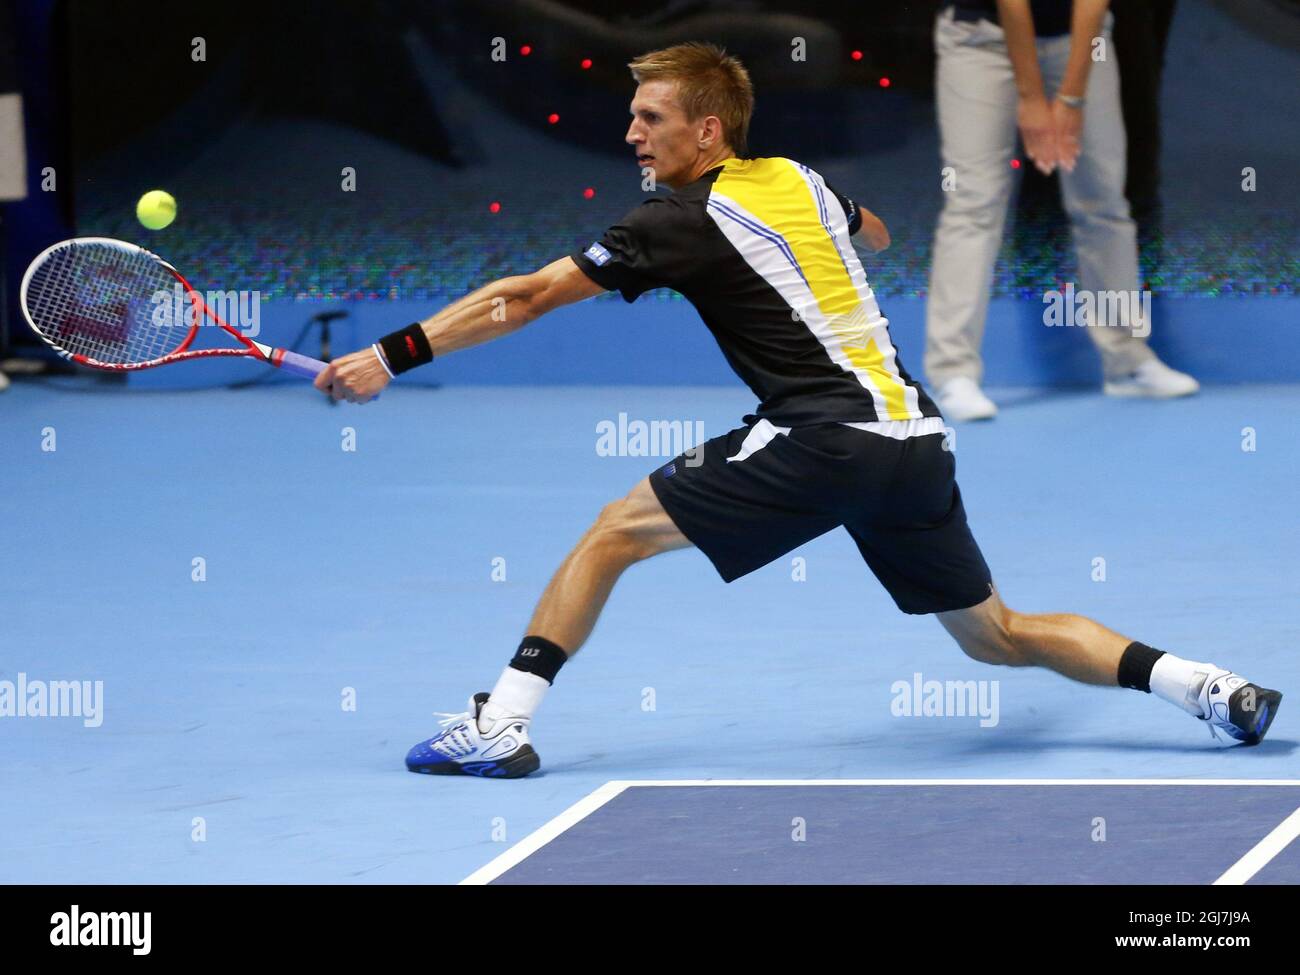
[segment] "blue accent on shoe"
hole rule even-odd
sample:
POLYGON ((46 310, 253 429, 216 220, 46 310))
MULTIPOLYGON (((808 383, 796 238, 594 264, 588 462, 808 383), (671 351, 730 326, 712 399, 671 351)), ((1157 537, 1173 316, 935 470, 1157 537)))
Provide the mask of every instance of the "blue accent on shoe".
POLYGON ((429 747, 430 741, 425 741, 412 746, 406 755, 405 762, 408 769, 417 767, 419 765, 426 764, 429 758, 433 754, 431 748, 429 747))
POLYGON ((408 751, 405 761, 408 769, 416 769, 417 767, 436 763, 445 763, 449 761, 447 757, 438 752, 432 747, 434 743, 440 740, 447 732, 416 744, 408 751))

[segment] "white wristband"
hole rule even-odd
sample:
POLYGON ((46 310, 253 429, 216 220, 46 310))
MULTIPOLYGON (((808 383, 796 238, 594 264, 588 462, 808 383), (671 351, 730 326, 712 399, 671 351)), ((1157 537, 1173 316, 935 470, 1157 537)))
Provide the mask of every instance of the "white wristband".
POLYGON ((372 345, 372 349, 376 355, 378 360, 390 379, 396 379, 395 375, 392 371, 387 361, 382 349, 378 343, 372 345))

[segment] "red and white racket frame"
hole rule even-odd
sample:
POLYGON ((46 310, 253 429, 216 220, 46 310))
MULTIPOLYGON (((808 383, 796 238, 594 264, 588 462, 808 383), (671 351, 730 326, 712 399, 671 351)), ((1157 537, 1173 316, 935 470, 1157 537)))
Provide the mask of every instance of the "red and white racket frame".
POLYGON ((224 357, 238 357, 253 358, 307 379, 313 379, 327 367, 326 363, 298 353, 252 341, 222 319, 206 305, 201 295, 175 267, 153 252, 132 243, 105 237, 83 237, 67 239, 49 246, 32 260, 25 272, 20 285, 20 303, 24 317, 33 331, 63 358, 87 367, 114 372, 125 372, 147 369, 182 361, 224 357), (32 275, 49 254, 68 245, 83 244, 105 244, 145 254, 170 273, 182 287, 195 309, 194 320, 186 337, 172 352, 154 359, 137 363, 106 363, 81 354, 67 352, 50 341, 33 322, 27 308, 27 292, 32 275), (240 342, 243 348, 190 349, 201 325, 203 315, 240 342))

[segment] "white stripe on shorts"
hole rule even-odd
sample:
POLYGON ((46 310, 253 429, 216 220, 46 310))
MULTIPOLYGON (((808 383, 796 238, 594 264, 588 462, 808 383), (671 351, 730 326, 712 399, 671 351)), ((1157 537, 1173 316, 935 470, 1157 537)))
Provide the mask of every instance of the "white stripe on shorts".
MULTIPOLYGON (((901 440, 945 432, 943 417, 924 417, 916 419, 882 421, 844 422, 843 425, 897 440, 901 440)), ((776 426, 766 419, 761 419, 750 429, 737 454, 726 459, 728 463, 741 462, 764 448, 778 435, 788 435, 792 428, 776 426)))
POLYGON ((899 440, 945 432, 943 417, 924 417, 918 419, 859 422, 845 422, 844 425, 894 439, 899 440))

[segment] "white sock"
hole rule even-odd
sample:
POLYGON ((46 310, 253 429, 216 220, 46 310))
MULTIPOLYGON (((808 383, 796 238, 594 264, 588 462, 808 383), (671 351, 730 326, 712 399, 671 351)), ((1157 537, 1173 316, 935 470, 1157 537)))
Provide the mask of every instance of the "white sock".
POLYGON ((1207 676, 1222 669, 1214 664, 1190 661, 1166 652, 1155 662, 1150 677, 1150 692, 1197 717, 1202 717, 1202 712, 1198 702, 1199 695, 1207 676))
POLYGON ((490 727, 493 722, 506 717, 521 717, 532 718, 550 684, 545 678, 507 666, 502 673, 480 713, 480 727, 490 727))

